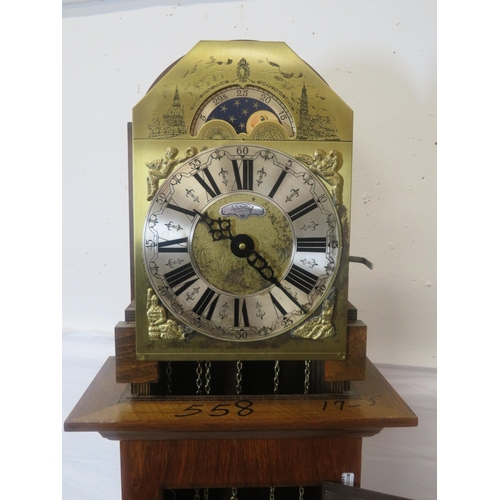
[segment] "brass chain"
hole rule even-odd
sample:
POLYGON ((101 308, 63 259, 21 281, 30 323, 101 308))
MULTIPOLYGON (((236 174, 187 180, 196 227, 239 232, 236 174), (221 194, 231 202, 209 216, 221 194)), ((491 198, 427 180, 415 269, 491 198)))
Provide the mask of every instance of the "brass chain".
POLYGON ((195 489, 195 494, 194 499, 196 500, 200 500, 199 489, 195 489))
POLYGON ((279 381, 280 365, 279 361, 275 361, 274 370, 274 393, 276 396, 279 392, 279 381))
POLYGON ((202 368, 201 361, 198 361, 198 364, 196 370, 197 377, 196 382, 196 386, 197 388, 196 393, 197 395, 201 395, 202 391, 201 386, 202 388, 202 368))
POLYGON ((208 489, 204 489, 204 500, 209 500, 209 491, 208 489))
POLYGON ((275 487, 270 487, 270 493, 269 500, 275 500, 275 487))
POLYGON ((305 360, 305 369, 304 388, 304 394, 309 394, 310 376, 310 371, 311 361, 309 360, 305 360))
POLYGON ((172 395, 172 377, 171 379, 172 371, 172 366, 170 361, 168 361, 167 364, 166 372, 167 378, 167 395, 172 395))
POLYGON ((230 500, 238 500, 237 497, 237 488, 232 488, 232 497, 231 495, 230 500))
POLYGON ((237 365, 236 384, 236 392, 239 396, 241 393, 241 388, 242 372, 241 374, 242 367, 242 363, 241 361, 237 361, 237 365))
POLYGON ((207 395, 210 394, 211 386, 210 388, 211 374, 211 363, 212 362, 209 361, 205 362, 205 392, 207 395))
POLYGON ((304 498, 304 489, 301 485, 301 487, 299 487, 299 500, 303 500, 304 498))

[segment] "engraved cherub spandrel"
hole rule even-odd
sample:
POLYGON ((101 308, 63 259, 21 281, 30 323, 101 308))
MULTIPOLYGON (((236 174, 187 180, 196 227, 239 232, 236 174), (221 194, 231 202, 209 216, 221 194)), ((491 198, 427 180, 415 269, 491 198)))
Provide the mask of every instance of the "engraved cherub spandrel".
POLYGON ((305 323, 292 332, 292 336, 296 338, 312 339, 315 340, 322 338, 327 338, 335 336, 335 330, 332 321, 334 302, 333 296, 331 296, 324 301, 321 314, 317 317, 305 323))
POLYGON ((313 152, 313 156, 302 154, 296 155, 296 158, 308 166, 313 173, 315 173, 325 179, 328 183, 332 185, 337 204, 342 205, 343 204, 342 195, 344 180, 339 171, 342 165, 340 161, 339 162, 338 152, 333 150, 327 153, 323 150, 317 149, 313 152))
POLYGON ((165 310, 159 303, 158 297, 154 294, 152 289, 148 289, 147 296, 147 316, 149 325, 148 330, 149 338, 152 340, 162 339, 171 340, 177 339, 186 340, 185 327, 179 324, 173 320, 168 318, 165 310))
POLYGON ((151 202, 158 188, 159 180, 168 177, 175 167, 198 153, 196 147, 190 147, 186 149, 185 156, 180 158, 177 158, 179 151, 176 147, 168 147, 163 158, 146 163, 146 165, 149 170, 147 181, 147 200, 151 202))

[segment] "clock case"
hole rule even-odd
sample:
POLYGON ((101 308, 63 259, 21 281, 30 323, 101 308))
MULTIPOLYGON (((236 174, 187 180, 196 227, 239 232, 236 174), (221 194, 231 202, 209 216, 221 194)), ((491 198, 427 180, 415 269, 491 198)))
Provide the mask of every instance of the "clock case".
MULTIPOLYGON (((133 110, 131 133, 131 227, 132 287, 136 356, 138 361, 257 360, 325 360, 346 361, 347 354, 349 228, 351 205, 353 112, 331 89, 320 76, 285 44, 280 42, 224 41, 201 41, 186 55, 164 71, 133 110), (334 283, 335 303, 332 319, 335 336, 316 340, 293 338, 288 332, 274 338, 248 342, 235 342, 215 339, 196 332, 187 340, 150 339, 148 332, 147 298, 150 285, 142 254, 144 223, 150 203, 147 198, 148 163, 161 160, 168 148, 177 148, 179 159, 193 146, 198 151, 238 143, 253 144, 281 151, 296 158, 312 161, 316 152, 337 152, 342 182, 337 209, 341 223, 342 250, 334 283), (256 126, 252 134, 232 132, 229 124, 219 121, 208 121, 200 127, 203 110, 209 110, 214 95, 222 96, 224 88, 262 89, 262 98, 286 109, 286 119, 295 129, 282 129, 274 123, 270 127, 256 126)), ((334 193, 334 187, 323 180, 334 193)), ((320 315, 320 306, 314 314, 320 315)))

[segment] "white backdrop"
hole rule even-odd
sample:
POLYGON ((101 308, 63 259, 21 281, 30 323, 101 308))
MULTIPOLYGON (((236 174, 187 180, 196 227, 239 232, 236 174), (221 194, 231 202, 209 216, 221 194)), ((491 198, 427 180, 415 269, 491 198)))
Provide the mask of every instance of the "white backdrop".
POLYGON ((428 367, 436 367, 436 14, 434 1, 371 0, 331 1, 320 0, 276 2, 266 0, 226 1, 107 0, 63 5, 63 330, 111 333, 129 301, 127 166, 126 123, 131 120, 131 110, 160 73, 202 39, 235 39, 282 40, 317 71, 354 111, 353 193, 351 254, 366 257, 375 264, 373 272, 358 264, 350 267, 350 300, 359 310, 359 316, 368 326, 368 355, 375 362, 428 367))

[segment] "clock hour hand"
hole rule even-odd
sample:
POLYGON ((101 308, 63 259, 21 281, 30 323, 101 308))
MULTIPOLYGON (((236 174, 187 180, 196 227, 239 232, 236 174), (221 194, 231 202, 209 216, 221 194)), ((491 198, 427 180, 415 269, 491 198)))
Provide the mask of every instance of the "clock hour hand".
POLYGON ((216 219, 212 219, 207 212, 203 214, 195 210, 193 211, 200 216, 201 220, 207 224, 209 228, 209 232, 211 235, 214 241, 219 241, 225 239, 233 240, 234 238, 231 232, 231 225, 230 220, 220 218, 216 219))

